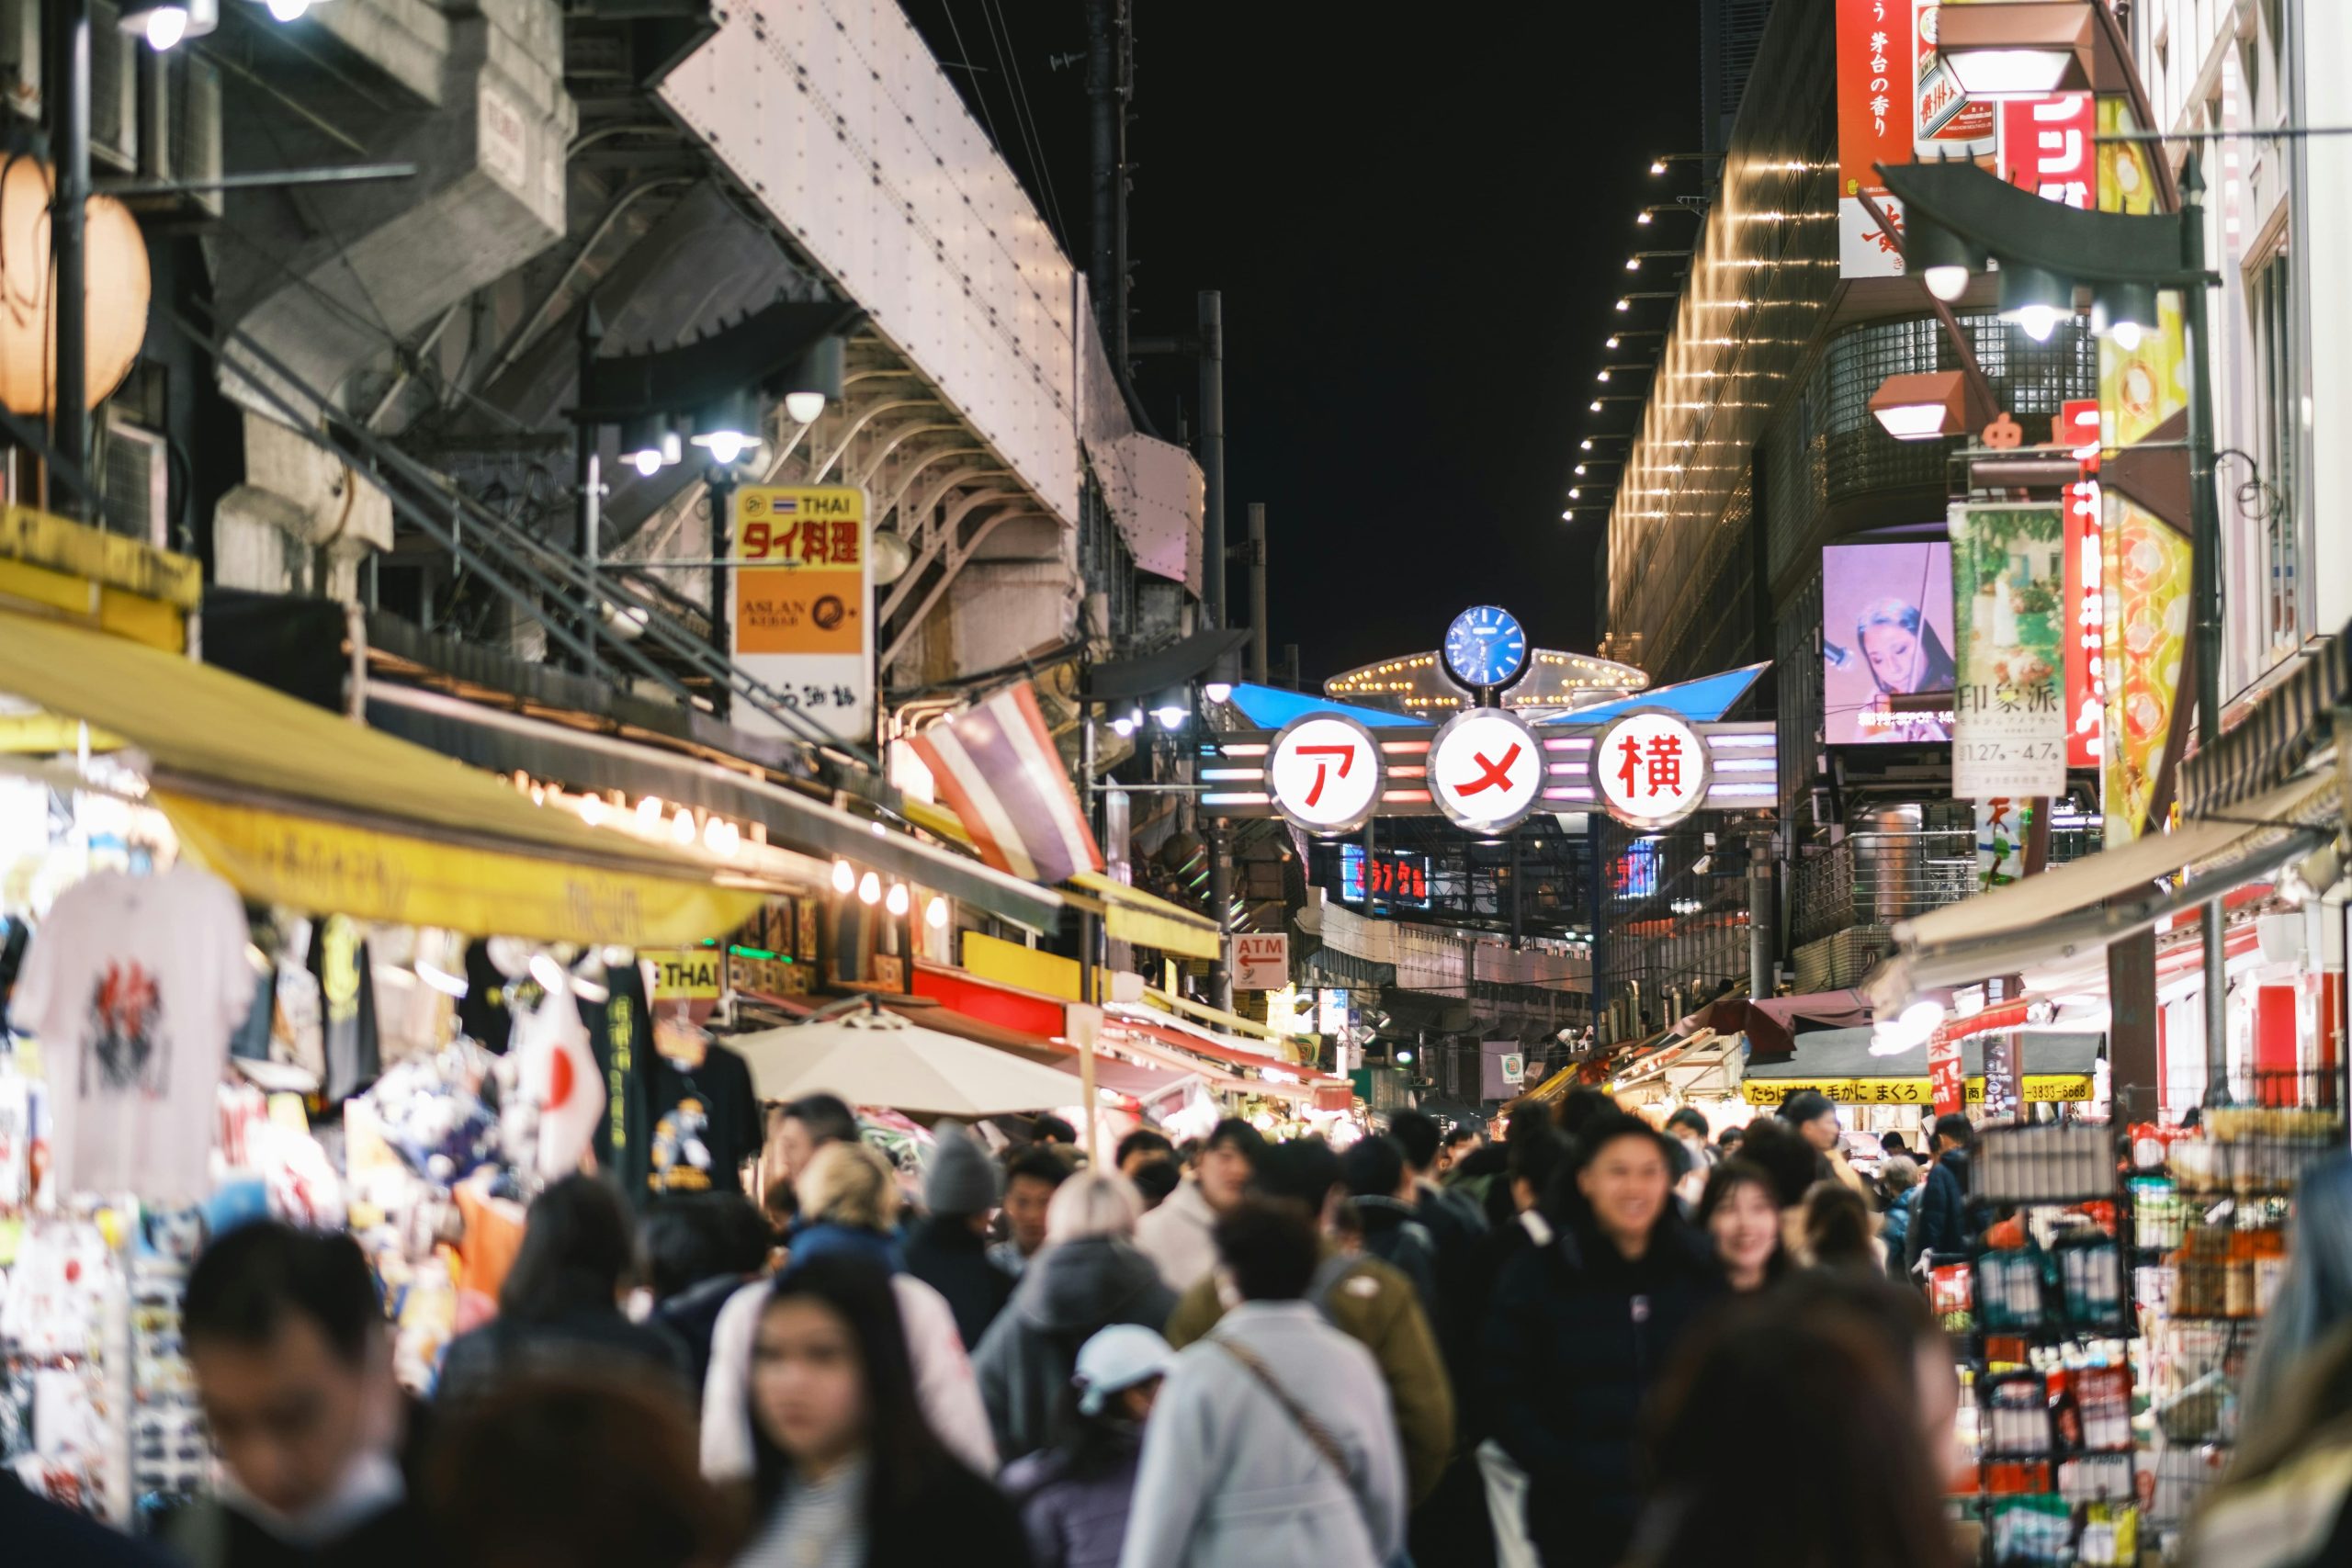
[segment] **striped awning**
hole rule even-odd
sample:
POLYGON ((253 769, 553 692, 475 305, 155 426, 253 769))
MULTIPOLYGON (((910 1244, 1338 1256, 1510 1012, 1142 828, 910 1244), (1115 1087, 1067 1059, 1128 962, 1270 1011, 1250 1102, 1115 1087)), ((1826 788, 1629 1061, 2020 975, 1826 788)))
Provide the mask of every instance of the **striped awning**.
POLYGON ((2227 808, 2291 779, 2333 734, 2335 708, 2352 700, 2352 625, 2328 640, 2298 671, 2260 700, 2243 720, 2183 763, 2181 794, 2184 814, 2192 818, 2227 808))

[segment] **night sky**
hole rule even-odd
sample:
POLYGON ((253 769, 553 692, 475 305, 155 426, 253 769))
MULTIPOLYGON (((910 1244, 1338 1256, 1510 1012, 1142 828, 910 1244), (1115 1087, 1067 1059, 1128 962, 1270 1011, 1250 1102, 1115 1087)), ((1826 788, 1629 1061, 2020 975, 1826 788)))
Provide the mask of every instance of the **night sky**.
MULTIPOLYGON (((1637 229, 1638 208, 1697 187, 1694 164, 1653 180, 1648 159, 1698 145, 1697 5, 1481 6, 1462 14, 1207 0, 1137 0, 1131 238, 1138 337, 1191 331, 1197 288, 1224 290, 1230 536, 1243 537, 1248 502, 1268 505, 1273 653, 1297 642, 1308 683, 1375 658, 1433 649, 1459 608, 1490 600, 1518 613, 1540 645, 1588 651, 1595 645, 1593 558, 1602 517, 1559 519, 1578 435, 1631 427, 1637 405, 1587 406, 1603 389, 1595 375, 1612 325, 1662 325, 1660 309, 1621 318, 1611 304, 1633 281, 1623 266, 1631 250, 1687 248, 1691 222, 1673 216, 1637 229)), ((909 13, 958 80, 977 88, 998 142, 1082 265, 1091 217, 1081 0, 906 0, 909 13), (1048 178, 1040 182, 1009 65, 1016 67, 1048 178)), ((1195 418, 1192 365, 1145 360, 1138 383, 1161 435, 1195 418)), ((1247 617, 1246 575, 1231 569, 1235 619, 1247 617)))

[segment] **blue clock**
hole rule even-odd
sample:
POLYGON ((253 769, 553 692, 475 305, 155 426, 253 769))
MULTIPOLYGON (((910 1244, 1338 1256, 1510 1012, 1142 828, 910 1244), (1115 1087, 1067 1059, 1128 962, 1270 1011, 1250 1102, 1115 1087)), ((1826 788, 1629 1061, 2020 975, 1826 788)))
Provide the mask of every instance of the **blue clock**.
POLYGON ((1442 646, 1445 667, 1455 681, 1473 689, 1500 687, 1516 679, 1528 664, 1528 642, 1522 626, 1509 612, 1489 604, 1465 610, 1453 621, 1442 646))

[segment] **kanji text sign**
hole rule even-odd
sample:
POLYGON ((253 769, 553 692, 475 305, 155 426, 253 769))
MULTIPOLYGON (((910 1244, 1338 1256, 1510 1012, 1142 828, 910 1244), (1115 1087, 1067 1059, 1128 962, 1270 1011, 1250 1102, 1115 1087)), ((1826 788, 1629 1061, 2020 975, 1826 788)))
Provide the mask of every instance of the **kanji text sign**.
POLYGON ((1456 716, 1441 728, 1430 748, 1427 777, 1432 799, 1450 820, 1466 829, 1498 833, 1522 819, 1537 803, 1546 769, 1544 748, 1527 723, 1499 709, 1473 709, 1456 716))
POLYGON ((1309 831, 1329 834, 1351 831, 1368 818, 1379 797, 1384 771, 1378 744, 1363 726, 1336 715, 1308 715, 1285 727, 1269 749, 1265 767, 1268 792, 1286 818, 1309 831))
POLYGON ((1606 727, 1592 748, 1593 786, 1610 815, 1633 827, 1652 828, 1674 822, 1694 811, 1705 801, 1710 783, 1709 751, 1696 729, 1679 716, 1658 708, 1630 712, 1606 727))
MULTIPOLYGON (((865 493, 860 488, 745 486, 734 491, 729 616, 735 661, 775 690, 780 701, 839 739, 871 739, 874 727, 874 637, 865 493)), ((740 728, 780 733, 782 728, 745 705, 732 717, 740 728)))

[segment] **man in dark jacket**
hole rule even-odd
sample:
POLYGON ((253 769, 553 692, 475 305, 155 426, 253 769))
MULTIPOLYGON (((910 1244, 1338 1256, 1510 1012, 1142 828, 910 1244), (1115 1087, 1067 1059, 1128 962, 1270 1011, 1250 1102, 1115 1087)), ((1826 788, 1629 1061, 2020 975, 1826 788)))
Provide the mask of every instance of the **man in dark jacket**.
POLYGON ((1969 1197, 1971 1151, 1975 1138, 1973 1124, 1964 1114, 1955 1112, 1938 1117, 1934 1129, 1935 1162, 1928 1178, 1909 1237, 1908 1253, 1914 1263, 1924 1253, 1963 1254, 1972 1251, 1984 1227, 1981 1217, 1969 1197))
POLYGON ((415 1495, 416 1411, 403 1411, 377 1288, 360 1247, 347 1235, 300 1232, 274 1221, 258 1221, 220 1235, 202 1252, 189 1276, 183 1314, 185 1339, 198 1393, 223 1467, 221 1493, 179 1510, 163 1527, 167 1543, 196 1568, 405 1568, 444 1560, 415 1495))
POLYGON ((938 1291, 949 1303, 967 1351, 976 1350, 987 1330, 1010 1298, 1016 1280, 989 1258, 988 1228, 1001 1194, 997 1167, 968 1132, 953 1122, 941 1122, 924 1176, 923 1194, 927 1215, 908 1232, 903 1253, 907 1272, 938 1291))
POLYGON ((1632 1116, 1615 1112, 1588 1125, 1579 1140, 1575 1185, 1580 1212, 1549 1246, 1523 1250, 1503 1268, 1484 1336, 1483 1382, 1497 1438, 1529 1478, 1528 1529, 1547 1568, 1611 1568, 1623 1559, 1640 1510, 1634 1449, 1643 1401, 1689 1325, 1722 1288, 1707 1239, 1680 1224, 1668 1202, 1673 1156, 1663 1136, 1632 1116))
POLYGON ((1341 1173, 1362 1224, 1363 1251, 1400 1270, 1413 1282, 1426 1313, 1438 1314, 1436 1247, 1429 1231, 1416 1219, 1416 1195, 1401 1153, 1391 1138, 1369 1137, 1359 1140, 1341 1157, 1341 1173))

